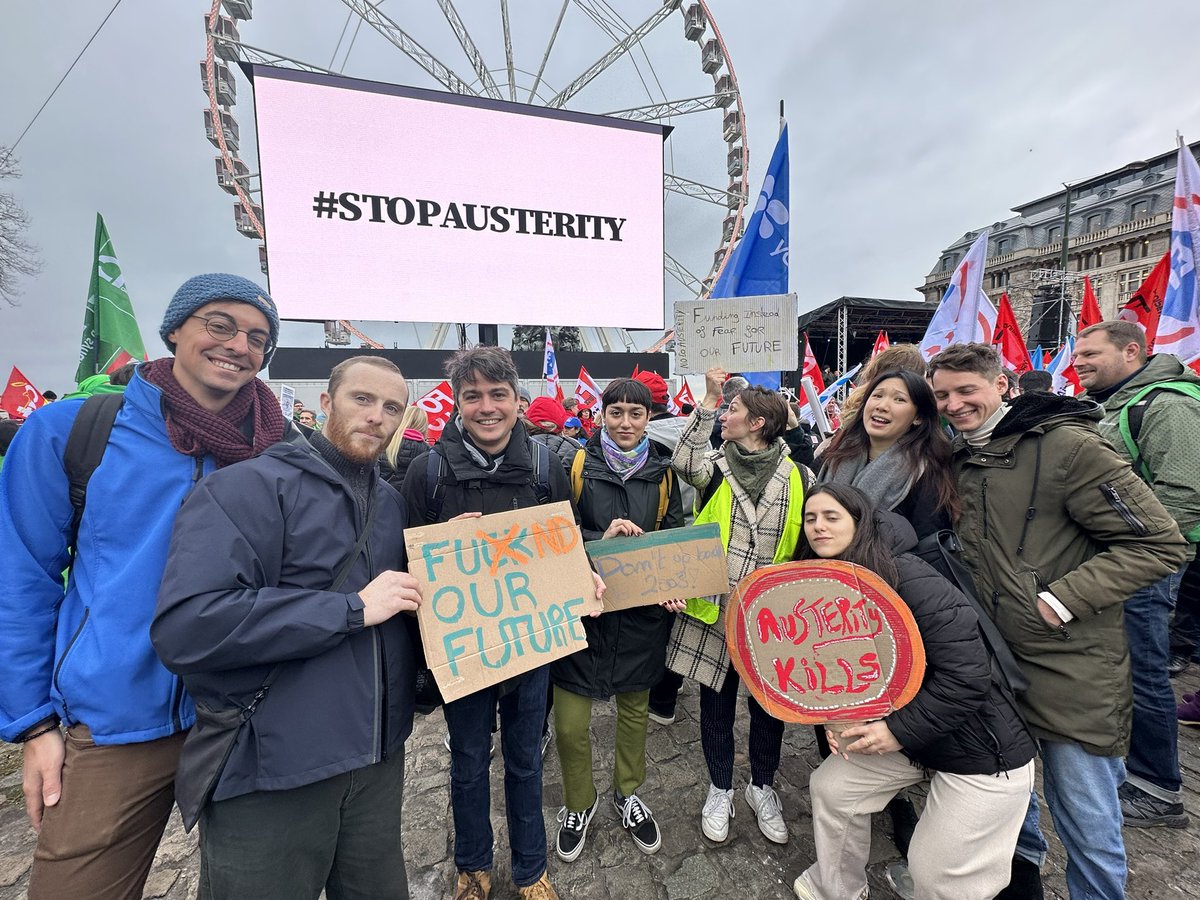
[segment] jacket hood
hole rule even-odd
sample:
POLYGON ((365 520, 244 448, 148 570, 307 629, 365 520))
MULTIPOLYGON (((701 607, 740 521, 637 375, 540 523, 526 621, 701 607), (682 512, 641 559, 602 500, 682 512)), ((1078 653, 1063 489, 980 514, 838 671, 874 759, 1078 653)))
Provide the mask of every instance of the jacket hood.
POLYGON ((875 523, 882 539, 895 556, 912 551, 918 544, 916 532, 908 520, 896 513, 885 510, 876 509, 874 513, 875 523))
POLYGON ((1173 354, 1160 353, 1151 356, 1146 364, 1113 394, 1104 401, 1104 408, 1111 412, 1119 411, 1140 390, 1153 384, 1165 381, 1185 381, 1200 385, 1200 378, 1173 354))
POLYGON ((1103 408, 1093 400, 1062 396, 1044 392, 1034 392, 1021 395, 1011 402, 1010 410, 995 428, 993 439, 1025 432, 1035 428, 1045 429, 1072 422, 1099 422, 1103 416, 1103 408))
POLYGON ((286 429, 284 440, 272 445, 265 450, 262 455, 277 459, 333 484, 345 486, 343 479, 312 444, 302 434, 298 428, 286 429))

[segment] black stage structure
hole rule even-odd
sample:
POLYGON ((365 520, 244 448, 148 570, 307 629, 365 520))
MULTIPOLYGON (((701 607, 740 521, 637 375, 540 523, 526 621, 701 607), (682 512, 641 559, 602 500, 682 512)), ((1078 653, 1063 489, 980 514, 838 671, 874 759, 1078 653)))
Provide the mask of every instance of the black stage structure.
POLYGON ((867 359, 870 355, 879 330, 887 331, 891 343, 920 343, 937 308, 938 302, 896 300, 879 298, 848 297, 844 296, 798 316, 798 331, 801 336, 800 352, 803 357, 802 336, 806 331, 817 363, 823 368, 827 366, 839 373, 867 359))

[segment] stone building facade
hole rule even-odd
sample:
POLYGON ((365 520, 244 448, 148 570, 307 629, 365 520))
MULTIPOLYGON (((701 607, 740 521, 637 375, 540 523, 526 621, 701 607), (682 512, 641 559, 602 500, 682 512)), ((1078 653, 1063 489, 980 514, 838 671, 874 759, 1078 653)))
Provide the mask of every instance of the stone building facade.
MULTIPOLYGON (((1058 327, 1049 321, 1059 315, 1058 303, 1048 303, 1046 297, 1061 295, 1064 281, 1069 308, 1062 311, 1064 320, 1073 323, 1079 311, 1084 275, 1089 276, 1104 318, 1114 317, 1118 308, 1126 302, 1169 248, 1177 151, 1173 149, 1151 159, 1132 162, 1120 168, 1071 184, 1069 215, 1066 189, 1013 208, 1014 216, 992 224, 983 287, 995 303, 1007 291, 1019 324, 1031 343, 1038 343, 1038 335, 1058 327), (1064 218, 1068 228, 1068 262, 1064 279, 1061 269, 1064 218)), ((940 300, 951 276, 982 228, 965 234, 944 250, 919 289, 927 300, 940 300)), ((1195 155, 1200 148, 1199 141, 1189 147, 1195 155)))

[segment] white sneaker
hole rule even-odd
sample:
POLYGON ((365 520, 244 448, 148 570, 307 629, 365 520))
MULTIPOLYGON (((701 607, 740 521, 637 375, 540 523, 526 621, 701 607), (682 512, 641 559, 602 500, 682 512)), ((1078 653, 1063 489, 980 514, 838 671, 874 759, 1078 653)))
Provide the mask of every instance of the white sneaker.
MULTIPOLYGON (((793 891, 798 900, 821 900, 817 893, 808 880, 805 874, 802 874, 795 879, 793 886, 793 891)), ((856 900, 868 900, 869 894, 869 885, 859 894, 856 900)))
POLYGON ((722 790, 711 784, 702 812, 702 832, 706 837, 715 842, 722 842, 727 839, 729 830, 729 820, 735 815, 733 799, 734 790, 722 790))
POLYGON ((745 793, 745 799, 756 815, 760 831, 772 842, 783 844, 788 841, 789 835, 787 827, 784 821, 779 797, 771 786, 758 787, 748 783, 745 793))

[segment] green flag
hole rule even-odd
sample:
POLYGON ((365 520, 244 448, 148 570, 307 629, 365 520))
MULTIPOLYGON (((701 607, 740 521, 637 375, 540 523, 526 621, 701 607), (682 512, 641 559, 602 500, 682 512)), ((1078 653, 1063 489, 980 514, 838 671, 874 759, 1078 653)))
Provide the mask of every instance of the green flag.
POLYGON ((101 215, 97 214, 94 263, 91 275, 80 354, 80 360, 76 375, 77 383, 97 374, 110 373, 128 362, 145 360, 147 356, 121 270, 101 215))

